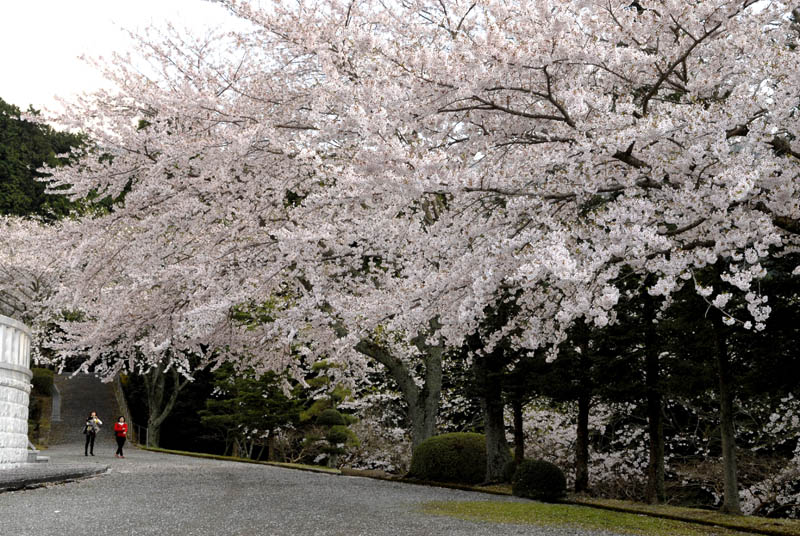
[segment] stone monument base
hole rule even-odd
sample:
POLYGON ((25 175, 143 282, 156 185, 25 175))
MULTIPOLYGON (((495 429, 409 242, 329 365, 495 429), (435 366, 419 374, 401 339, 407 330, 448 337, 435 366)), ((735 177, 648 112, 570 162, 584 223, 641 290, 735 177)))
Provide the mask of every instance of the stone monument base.
POLYGON ((28 461, 28 412, 32 373, 29 367, 30 332, 24 324, 10 318, 0 315, 0 468, 13 467, 28 461))

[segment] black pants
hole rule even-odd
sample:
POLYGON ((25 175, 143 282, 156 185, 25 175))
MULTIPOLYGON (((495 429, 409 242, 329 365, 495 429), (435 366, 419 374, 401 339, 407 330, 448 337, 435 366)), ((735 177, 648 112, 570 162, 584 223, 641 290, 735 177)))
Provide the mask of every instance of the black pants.
POLYGON ((123 456, 123 447, 126 441, 125 437, 116 436, 116 440, 118 447, 116 453, 116 454, 120 456, 123 456))
POLYGON ((97 434, 89 432, 91 433, 86 433, 85 454, 92 453, 93 455, 93 451, 96 435, 97 434))

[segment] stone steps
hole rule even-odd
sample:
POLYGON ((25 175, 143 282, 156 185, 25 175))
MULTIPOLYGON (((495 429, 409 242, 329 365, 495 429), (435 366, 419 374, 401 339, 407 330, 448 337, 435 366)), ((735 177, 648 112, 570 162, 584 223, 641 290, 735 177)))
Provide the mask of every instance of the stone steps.
POLYGON ((113 444, 113 425, 120 413, 114 394, 112 383, 104 383, 95 377, 87 374, 78 374, 74 376, 69 373, 55 375, 54 382, 59 394, 59 404, 54 404, 49 444, 84 444, 85 438, 82 432, 84 424, 90 412, 95 411, 103 423, 100 431, 96 439, 96 444, 113 444))

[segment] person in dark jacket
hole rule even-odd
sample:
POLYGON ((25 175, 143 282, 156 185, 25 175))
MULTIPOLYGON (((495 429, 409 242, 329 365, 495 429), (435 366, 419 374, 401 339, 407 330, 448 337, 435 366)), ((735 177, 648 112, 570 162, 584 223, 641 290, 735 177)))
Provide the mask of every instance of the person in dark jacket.
POLYGON ((128 430, 128 426, 125 422, 124 416, 120 416, 117 423, 114 424, 114 432, 118 447, 114 457, 124 458, 123 451, 123 447, 126 441, 128 430))
POLYGON ((94 456, 93 450, 97 433, 99 432, 102 422, 97 415, 95 411, 92 411, 87 418, 83 430, 86 437, 85 444, 85 456, 91 455, 94 456))

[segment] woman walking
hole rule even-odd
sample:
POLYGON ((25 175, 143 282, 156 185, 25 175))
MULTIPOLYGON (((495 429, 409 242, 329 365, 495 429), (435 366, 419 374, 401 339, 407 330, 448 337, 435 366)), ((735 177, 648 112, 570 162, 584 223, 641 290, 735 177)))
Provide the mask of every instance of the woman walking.
POLYGON ((127 435, 128 430, 128 426, 125 422, 124 416, 120 416, 117 423, 114 424, 114 431, 116 440, 118 447, 114 457, 124 458, 123 451, 123 447, 125 443, 127 435))
POLYGON ((89 455, 94 456, 93 450, 97 433, 99 432, 102 422, 98 417, 95 411, 92 411, 89 415, 84 426, 83 432, 86 436, 85 445, 85 456, 89 455))

